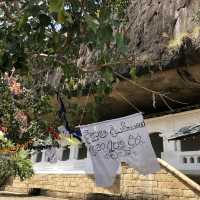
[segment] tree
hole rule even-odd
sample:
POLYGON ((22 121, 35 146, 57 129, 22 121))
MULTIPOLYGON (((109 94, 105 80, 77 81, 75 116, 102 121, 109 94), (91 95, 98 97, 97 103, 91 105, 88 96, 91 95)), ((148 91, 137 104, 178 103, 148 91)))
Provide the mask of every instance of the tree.
POLYGON ((27 83, 20 81, 20 79, 14 76, 14 72, 13 70, 11 76, 7 74, 9 73, 1 74, 0 81, 0 97, 1 101, 0 106, 0 166, 1 170, 0 177, 0 185, 4 184, 8 177, 13 176, 19 176, 23 180, 33 175, 32 163, 29 159, 30 155, 29 151, 33 144, 41 140, 43 141, 50 136, 48 129, 49 126, 47 122, 44 117, 44 114, 48 114, 51 110, 48 101, 48 97, 39 93, 38 94, 38 89, 32 86, 31 82, 29 82, 27 87, 25 87, 27 83))
MULTIPOLYGON (((123 0, 52 0, 48 1, 44 0, 21 0, 17 1, 0 1, 0 96, 1 100, 0 107, 0 128, 2 129, 0 139, 0 146, 3 150, 11 148, 15 148, 15 153, 8 156, 8 158, 1 158, 0 161, 2 172, 0 176, 5 178, 11 175, 18 175, 23 179, 32 176, 32 168, 30 163, 27 159, 28 155, 24 148, 30 149, 33 142, 39 141, 43 141, 50 136, 48 130, 51 125, 50 120, 45 116, 50 112, 52 107, 49 103, 51 99, 49 95, 54 96, 56 92, 66 95, 67 97, 84 95, 90 93, 97 94, 94 99, 97 103, 101 103, 104 96, 112 91, 112 85, 116 80, 112 72, 112 68, 107 68, 107 66, 117 67, 121 61, 126 61, 128 52, 125 27, 126 23, 125 12, 128 2, 123 0), (17 70, 12 72, 13 67, 17 70)), ((72 105, 72 113, 76 113, 78 106, 72 105)), ((94 108, 93 104, 90 112, 94 113, 94 108)))
POLYGON ((0 9, 0 44, 0 70, 7 71, 14 66, 22 74, 27 74, 34 79, 38 85, 42 85, 41 89, 53 95, 56 90, 70 98, 72 96, 81 96, 87 94, 90 86, 91 93, 97 94, 95 98, 96 103, 101 103, 104 96, 112 91, 112 85, 116 80, 111 68, 107 68, 107 66, 118 67, 120 63, 126 61, 128 53, 126 33, 126 9, 128 4, 128 0, 111 0, 107 1, 101 0, 52 0, 48 1, 44 0, 29 1, 22 0, 18 1, 0 1, 0 9))

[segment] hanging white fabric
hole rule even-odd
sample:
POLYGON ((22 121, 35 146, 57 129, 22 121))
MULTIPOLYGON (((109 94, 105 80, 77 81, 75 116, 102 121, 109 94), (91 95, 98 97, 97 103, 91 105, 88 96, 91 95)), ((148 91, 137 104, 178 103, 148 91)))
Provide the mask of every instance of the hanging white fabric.
POLYGON ((87 125, 80 126, 82 137, 90 153, 94 171, 95 175, 96 181, 97 186, 109 187, 113 184, 116 175, 121 162, 126 162, 129 166, 134 168, 144 175, 156 172, 160 169, 160 167, 157 161, 156 156, 152 147, 147 129, 146 129, 143 117, 141 113, 136 114, 120 118, 87 125))

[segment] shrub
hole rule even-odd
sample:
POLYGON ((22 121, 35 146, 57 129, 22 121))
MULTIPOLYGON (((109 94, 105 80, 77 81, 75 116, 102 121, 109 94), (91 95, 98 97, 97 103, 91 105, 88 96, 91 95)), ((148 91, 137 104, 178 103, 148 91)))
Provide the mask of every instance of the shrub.
POLYGON ((31 177, 33 174, 33 170, 31 161, 28 157, 28 152, 24 150, 20 150, 19 152, 12 154, 1 154, 0 163, 0 186, 4 185, 9 177, 14 176, 14 177, 19 176, 22 181, 26 179, 31 177))

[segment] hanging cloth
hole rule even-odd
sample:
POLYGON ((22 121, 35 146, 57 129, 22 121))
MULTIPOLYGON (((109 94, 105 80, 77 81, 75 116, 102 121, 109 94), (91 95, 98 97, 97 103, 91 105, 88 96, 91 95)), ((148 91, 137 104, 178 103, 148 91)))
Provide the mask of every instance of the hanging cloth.
POLYGON ((68 121, 66 115, 66 109, 63 101, 62 100, 61 96, 60 98, 58 91, 57 93, 57 101, 59 102, 60 108, 58 112, 58 115, 61 120, 64 121, 65 125, 65 127, 70 133, 70 129, 68 121))
POLYGON ((92 162, 95 175, 96 181, 97 186, 108 187, 112 185, 114 181, 121 162, 126 162, 129 166, 134 168, 144 175, 156 172, 160 169, 160 167, 157 161, 155 153, 152 147, 148 132, 145 125, 141 112, 136 114, 125 117, 87 125, 80 126, 81 131, 83 136, 82 136, 90 154, 92 162))
POLYGON ((55 147, 52 147, 48 148, 45 152, 45 161, 48 162, 52 163, 56 163, 58 159, 57 151, 55 147))
POLYGON ((57 94, 57 99, 60 105, 60 110, 59 108, 58 114, 59 118, 64 121, 66 130, 65 133, 67 132, 71 135, 73 136, 69 139, 69 143, 80 143, 82 141, 81 136, 82 136, 80 131, 79 130, 75 130, 75 131, 70 128, 66 115, 66 109, 63 101, 62 100, 61 96, 60 98, 58 91, 57 94))

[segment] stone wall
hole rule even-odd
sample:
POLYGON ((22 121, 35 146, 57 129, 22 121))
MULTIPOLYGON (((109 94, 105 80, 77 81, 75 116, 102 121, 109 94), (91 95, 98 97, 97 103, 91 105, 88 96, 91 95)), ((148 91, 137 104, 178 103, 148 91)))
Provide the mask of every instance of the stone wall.
POLYGON ((193 189, 192 189, 190 185, 186 183, 174 174, 173 174, 167 169, 163 167, 162 168, 158 173, 151 175, 146 176, 140 175, 134 170, 126 167, 122 167, 121 182, 121 186, 120 190, 121 190, 123 196, 127 196, 130 198, 148 200, 154 199, 165 200, 200 200, 200 192, 193 189))
POLYGON ((144 199, 169 200, 200 200, 200 186, 191 180, 180 172, 169 165, 165 161, 159 160, 161 166, 161 170, 157 173, 151 175, 145 176, 139 174, 134 170, 126 166, 122 166, 121 173, 117 178, 115 184, 110 188, 99 188, 95 186, 94 176, 90 175, 54 175, 38 174, 34 176, 30 179, 26 181, 22 182, 17 178, 10 182, 4 189, 8 191, 21 192, 30 192, 31 188, 41 188, 42 194, 51 196, 56 197, 60 197, 67 198, 72 200, 77 199, 97 199, 97 196, 104 200, 103 196, 106 196, 105 199, 113 199, 113 197, 117 199, 144 199), (102 193, 102 197, 98 195, 102 193), (119 198, 120 195, 123 198, 119 198))
POLYGON ((111 195, 114 194, 119 194, 120 190, 120 177, 118 176, 113 186, 109 188, 96 187, 95 184, 95 180, 93 175, 83 175, 55 174, 36 174, 30 179, 22 182, 17 178, 13 180, 9 181, 8 185, 5 186, 4 190, 12 192, 22 192, 24 193, 31 192, 31 189, 36 188, 40 188, 42 194, 50 196, 57 197, 76 199, 84 199, 84 197, 88 194, 99 193, 111 195))

